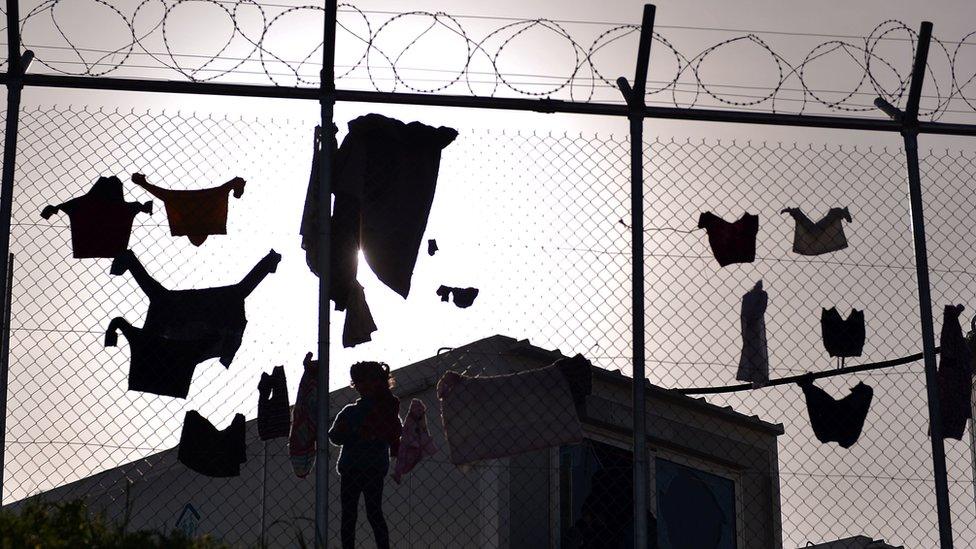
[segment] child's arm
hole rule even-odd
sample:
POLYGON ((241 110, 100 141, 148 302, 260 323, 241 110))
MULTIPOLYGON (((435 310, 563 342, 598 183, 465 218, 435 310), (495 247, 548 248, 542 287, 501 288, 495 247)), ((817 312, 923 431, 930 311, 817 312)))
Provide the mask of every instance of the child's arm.
POLYGON ((349 421, 347 408, 344 408, 336 417, 332 426, 328 432, 328 438, 333 445, 340 446, 352 441, 356 438, 356 434, 352 428, 349 421))

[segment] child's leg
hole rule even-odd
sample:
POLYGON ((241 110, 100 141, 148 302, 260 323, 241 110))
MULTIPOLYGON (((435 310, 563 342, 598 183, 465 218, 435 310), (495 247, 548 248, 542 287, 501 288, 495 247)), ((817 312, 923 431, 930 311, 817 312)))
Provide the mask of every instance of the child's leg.
POLYGON ((340 535, 343 549, 354 549, 358 511, 359 496, 362 491, 362 475, 357 471, 348 471, 340 475, 340 494, 341 514, 340 535))
POLYGON ((378 549, 389 549, 389 538, 388 527, 382 509, 382 503, 385 471, 379 474, 371 473, 364 479, 363 488, 366 514, 373 531, 376 545, 378 549))

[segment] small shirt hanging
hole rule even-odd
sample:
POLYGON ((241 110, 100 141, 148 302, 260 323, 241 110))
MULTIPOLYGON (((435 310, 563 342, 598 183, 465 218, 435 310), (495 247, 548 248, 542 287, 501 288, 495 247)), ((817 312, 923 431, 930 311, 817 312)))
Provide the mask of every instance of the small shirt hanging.
POLYGON ((230 426, 220 431, 196 411, 187 411, 185 417, 178 449, 178 460, 192 470, 209 477, 235 477, 240 475, 240 464, 246 462, 245 429, 245 420, 243 414, 236 414, 230 426))
POLYGON ((853 309, 846 319, 842 319, 835 306, 830 309, 822 309, 821 324, 824 346, 831 357, 854 357, 861 356, 865 340, 865 321, 863 311, 853 309))
POLYGON ((707 233, 710 246, 714 256, 721 266, 737 263, 750 263, 755 260, 756 238, 758 232, 759 216, 747 213, 738 220, 730 223, 709 212, 705 212, 700 215, 697 228, 704 228, 707 233))
POLYGON ((48 219, 57 212, 67 213, 70 223, 72 239, 73 258, 113 258, 127 249, 134 217, 141 212, 152 214, 152 203, 124 202, 122 184, 118 177, 100 177, 87 193, 59 205, 46 205, 41 212, 42 218, 48 219))
POLYGON ((187 236, 191 243, 196 246, 202 245, 209 235, 227 235, 227 220, 229 195, 232 191, 235 198, 241 198, 246 183, 244 179, 236 177, 224 184, 213 188, 194 190, 177 190, 165 189, 148 183, 143 174, 136 173, 131 176, 133 182, 164 202, 171 233, 172 236, 187 236))
POLYGON ((863 383, 859 383, 850 390, 850 394, 837 401, 824 391, 813 384, 813 380, 808 378, 798 383, 805 396, 811 423, 815 436, 823 443, 836 442, 843 448, 851 448, 860 436, 873 394, 873 388, 863 383))
POLYGON ((962 439, 967 421, 972 417, 972 380, 973 374, 969 347, 963 337, 959 317, 964 309, 962 305, 947 305, 944 309, 943 322, 940 337, 941 352, 937 378, 939 393, 942 429, 943 438, 962 439))
POLYGON ((762 281, 759 281, 751 290, 744 295, 742 300, 741 315, 742 349, 736 379, 752 383, 755 388, 765 385, 769 379, 768 349, 764 316, 768 302, 768 295, 762 288, 762 281))
POLYGON ((847 248, 848 244, 843 227, 843 219, 851 223, 852 219, 847 207, 842 208, 831 208, 825 216, 814 224, 799 208, 789 208, 782 210, 782 214, 790 214, 795 220, 793 251, 798 254, 812 256, 824 254, 847 248))
POLYGON ((198 339, 188 340, 175 340, 163 337, 151 331, 134 327, 123 318, 118 317, 111 320, 105 336, 105 347, 115 347, 118 343, 118 334, 120 330, 128 341, 131 355, 128 379, 128 390, 178 398, 186 398, 189 390, 196 365, 212 357, 211 351, 218 342, 217 336, 202 336, 198 339))
POLYGON ((258 387, 259 396, 257 421, 259 438, 265 440, 288 436, 290 426, 289 403, 284 366, 276 366, 270 375, 262 372, 258 387))

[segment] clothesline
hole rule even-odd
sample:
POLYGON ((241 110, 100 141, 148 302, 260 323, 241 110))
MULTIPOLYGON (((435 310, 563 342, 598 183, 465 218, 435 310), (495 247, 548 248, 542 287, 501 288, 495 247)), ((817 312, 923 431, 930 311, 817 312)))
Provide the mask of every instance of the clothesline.
MULTIPOLYGON (((923 358, 922 352, 910 355, 883 361, 839 368, 832 370, 795 375, 772 380, 760 387, 754 387, 749 383, 725 386, 693 388, 684 388, 672 389, 676 392, 685 395, 696 395, 730 393, 793 383, 804 380, 812 380, 893 367, 911 363, 923 358)), ((936 347, 934 352, 938 354, 942 348, 936 347)))

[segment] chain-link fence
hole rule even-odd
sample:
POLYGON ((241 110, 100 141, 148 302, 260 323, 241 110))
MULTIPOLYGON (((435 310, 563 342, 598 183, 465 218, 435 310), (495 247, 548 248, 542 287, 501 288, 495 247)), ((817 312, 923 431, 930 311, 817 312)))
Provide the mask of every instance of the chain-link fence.
MULTIPOLYGON (((37 495, 55 500, 83 497, 132 529, 186 528, 242 546, 292 547, 312 540, 314 476, 296 477, 286 437, 260 442, 255 421, 261 373, 284 364, 290 405, 297 402, 304 354, 316 345, 317 280, 308 270, 298 234, 312 157, 313 122, 32 107, 22 112, 11 241, 14 266, 4 505, 37 495), (141 335, 104 347, 109 320, 121 316, 137 328, 151 325, 155 298, 130 272, 112 277, 113 259, 73 259, 72 230, 65 212, 43 220, 41 210, 86 193, 98 176, 120 176, 126 201, 155 201, 154 212, 136 214, 129 245, 149 276, 170 290, 234 285, 273 248, 283 258, 246 299, 247 323, 241 346, 227 369, 213 357, 196 366, 186 399, 129 390, 141 335), (171 233, 174 207, 128 181, 133 172, 166 189, 204 189, 241 177, 247 181, 241 197, 228 196, 227 235, 212 235, 200 246, 171 233), (187 411, 192 410, 224 430, 237 412, 246 416, 246 457, 237 476, 216 479, 193 471, 176 458, 187 411)), ((632 547, 630 232, 628 142, 622 138, 459 129, 460 134, 443 152, 434 199, 407 301, 388 289, 361 256, 357 275, 378 328, 369 343, 342 349, 344 313, 332 313, 332 416, 357 396, 348 385, 350 364, 367 359, 391 364, 404 418, 414 397, 425 402, 434 452, 398 481, 383 480, 381 504, 392 547, 632 547), (588 395, 579 403, 574 376, 541 368, 576 352, 593 362, 588 395), (439 286, 480 289, 470 308, 438 297, 439 286), (464 375, 437 389, 449 370, 464 375)), ((903 155, 900 148, 656 139, 646 145, 647 376, 664 389, 733 385, 742 347, 740 316, 743 295, 761 279, 769 298, 765 317, 771 378, 835 369, 821 339, 820 309, 863 310, 867 324, 863 354, 846 365, 884 360, 921 351, 903 155), (705 210, 731 222, 747 212, 760 216, 755 262, 719 267, 697 219, 705 210), (815 221, 833 207, 848 208, 847 247, 819 257, 793 253, 794 219, 780 211, 798 207, 815 221)), ((694 399, 651 387, 648 393, 652 541, 659 547, 795 547, 860 535, 910 547, 935 547, 938 541, 924 378, 921 362, 816 381, 816 385, 839 399, 860 381, 874 389, 862 433, 849 449, 817 440, 800 387, 784 385, 694 399)), ((943 304, 973 302, 971 153, 931 150, 922 160, 937 329, 943 304)), ((972 450, 968 429, 961 441, 947 440, 952 511, 957 546, 976 541, 972 450)), ((340 546, 342 488, 375 495, 377 488, 337 475, 331 463, 329 546, 340 546)), ((372 547, 377 507, 367 500, 359 513, 357 541, 372 547)), ((430 115, 423 122, 450 125, 450 118, 430 115)), ((348 119, 340 108, 340 142, 348 119)))

